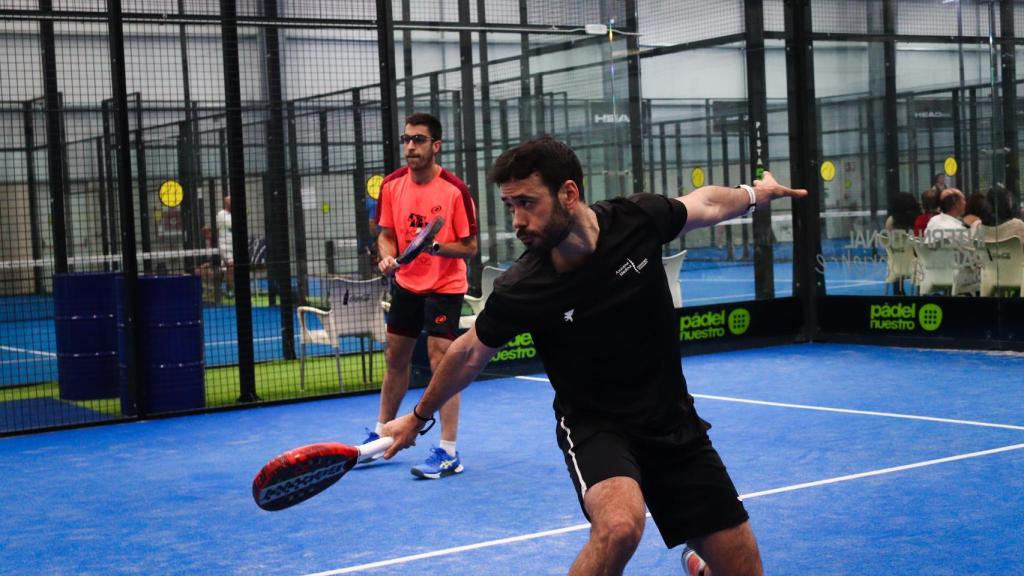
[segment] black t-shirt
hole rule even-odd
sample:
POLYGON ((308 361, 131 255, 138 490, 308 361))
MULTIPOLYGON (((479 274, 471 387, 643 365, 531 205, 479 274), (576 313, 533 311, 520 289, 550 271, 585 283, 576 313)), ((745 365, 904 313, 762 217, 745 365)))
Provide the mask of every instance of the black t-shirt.
POLYGON ((688 217, 683 203, 650 193, 593 204, 600 229, 596 249, 581 268, 562 274, 555 272, 548 252, 527 251, 495 281, 494 289, 476 322, 477 335, 486 346, 499 347, 521 332, 530 332, 556 394, 554 404, 555 413, 573 423, 575 418, 649 437, 671 436, 677 441, 691 438, 705 430, 693 409, 680 365, 678 322, 661 261, 661 246, 678 235, 688 217))

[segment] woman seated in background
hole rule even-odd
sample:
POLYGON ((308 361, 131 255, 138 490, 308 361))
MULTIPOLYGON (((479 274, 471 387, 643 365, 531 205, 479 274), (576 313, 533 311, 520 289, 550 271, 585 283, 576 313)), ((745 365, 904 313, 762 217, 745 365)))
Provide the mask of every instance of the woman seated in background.
POLYGON ((1004 240, 1010 236, 1017 236, 1024 239, 1024 222, 1020 218, 1019 205, 1016 197, 1010 192, 1001 186, 996 186, 988 191, 988 202, 991 215, 991 224, 985 222, 979 229, 986 242, 994 242, 1004 240))
POLYGON ((993 219, 987 196, 983 193, 979 192, 975 192, 968 197, 963 218, 963 224, 973 231, 975 231, 979 225, 994 225, 993 219))
POLYGON ((891 202, 888 216, 885 222, 885 230, 890 231, 896 230, 913 231, 915 221, 922 213, 921 207, 915 195, 903 192, 895 195, 891 202))

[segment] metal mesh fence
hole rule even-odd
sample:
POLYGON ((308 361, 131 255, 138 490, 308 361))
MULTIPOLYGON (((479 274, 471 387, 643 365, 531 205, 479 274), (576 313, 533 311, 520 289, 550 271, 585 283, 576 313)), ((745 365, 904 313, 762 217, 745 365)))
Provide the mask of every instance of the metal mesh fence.
MULTIPOLYGON (((444 135, 439 163, 469 184, 481 223, 479 255, 470 262, 470 285, 478 290, 482 266, 506 264, 519 255, 510 220, 485 173, 495 157, 508 147, 536 134, 552 134, 573 146, 583 161, 588 202, 644 190, 675 196, 707 183, 737 184, 752 174, 751 125, 743 1, 714 2, 482 0, 391 1, 391 22, 379 22, 380 2, 316 0, 235 3, 210 0, 123 0, 120 44, 111 44, 114 21, 104 0, 7 1, 0 4, 0 287, 0 434, 226 405, 375 390, 383 376, 383 342, 376 329, 384 307, 362 310, 364 329, 338 334, 330 317, 315 314, 345 305, 344 280, 372 280, 376 275, 371 227, 374 183, 403 162, 392 145, 406 115, 423 110, 440 118, 444 135), (123 308, 130 243, 138 266, 139 318, 157 318, 144 326, 127 326, 123 308), (137 377, 130 375, 125 338, 135 338, 137 377), (117 50, 123 50, 124 89, 117 91, 117 50), (612 34, 587 34, 586 25, 608 25, 612 34)), ((999 8, 984 2, 942 3, 894 2, 895 64, 905 69, 894 96, 900 186, 913 192, 944 157, 959 151, 965 185, 983 187, 1006 179, 1005 169, 980 152, 1004 146, 1002 84, 992 93, 992 55, 980 40, 1001 27, 999 8), (953 76, 959 29, 967 41, 964 82, 953 76), (955 98, 964 113, 954 122, 949 102, 955 98)), ((881 127, 883 2, 812 1, 819 108, 820 141, 844 173, 838 194, 859 220, 824 226, 826 238, 884 218, 886 149, 881 127), (832 41, 829 34, 872 37, 832 41)), ((770 167, 785 180, 789 159, 789 113, 785 46, 777 40, 766 45, 766 137, 770 167)), ((691 265, 751 264, 755 229, 748 218, 692 235, 669 249, 688 249, 691 265)), ((793 260, 792 223, 783 204, 773 216, 770 233, 775 264, 793 260)), ((785 1, 764 2, 764 26, 769 33, 785 32, 785 1)))

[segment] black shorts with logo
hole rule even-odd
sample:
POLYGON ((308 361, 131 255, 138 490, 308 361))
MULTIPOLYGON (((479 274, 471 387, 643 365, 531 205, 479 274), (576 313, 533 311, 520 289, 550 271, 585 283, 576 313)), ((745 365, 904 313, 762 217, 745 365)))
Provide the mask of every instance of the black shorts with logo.
POLYGON ((393 281, 391 291, 392 301, 387 317, 387 332, 412 338, 418 338, 421 331, 425 330, 429 335, 454 340, 458 335, 457 331, 464 298, 464 294, 439 294, 435 293, 417 294, 403 288, 393 281))
POLYGON ((560 416, 555 429, 558 443, 564 454, 567 468, 585 515, 584 497, 586 490, 603 480, 619 476, 634 478, 640 486, 647 506, 667 546, 672 548, 694 538, 737 526, 749 518, 723 463, 706 434, 695 440, 682 444, 666 440, 654 440, 635 437, 618 431, 577 422, 569 424, 560 416))

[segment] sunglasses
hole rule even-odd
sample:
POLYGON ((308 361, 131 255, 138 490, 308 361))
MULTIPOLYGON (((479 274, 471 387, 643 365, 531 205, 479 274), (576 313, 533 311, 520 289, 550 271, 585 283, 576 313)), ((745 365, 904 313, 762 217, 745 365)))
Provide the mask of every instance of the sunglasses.
POLYGON ((431 141, 436 139, 429 136, 419 134, 413 135, 402 134, 399 138, 400 141, 403 145, 412 142, 418 145, 431 141))

